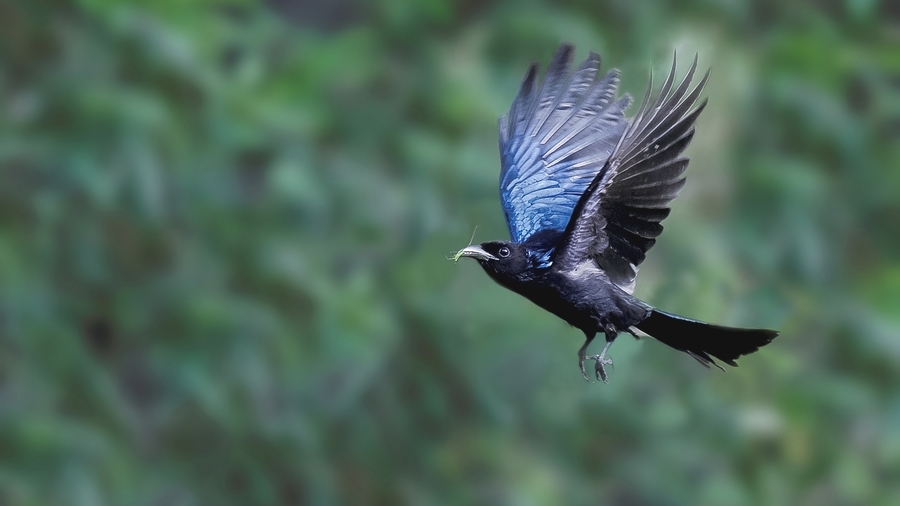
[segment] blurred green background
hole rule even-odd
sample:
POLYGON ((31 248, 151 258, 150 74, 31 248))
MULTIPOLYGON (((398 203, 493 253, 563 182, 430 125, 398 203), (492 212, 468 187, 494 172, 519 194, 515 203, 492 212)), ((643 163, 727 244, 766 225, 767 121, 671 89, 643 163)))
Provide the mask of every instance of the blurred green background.
POLYGON ((1 0, 0 5, 0 505, 552 504, 689 505, 900 505, 900 5, 887 0, 801 1, 751 0, 498 2, 319 0, 221 1, 1 0), (611 351, 616 364, 609 385, 585 383, 575 363, 581 333, 492 282, 474 262, 449 263, 444 256, 465 245, 477 224, 476 241, 508 237, 498 201, 497 117, 505 112, 530 61, 546 63, 562 40, 574 42, 581 60, 591 48, 624 73, 621 90, 642 97, 649 70, 662 74, 676 49, 683 72, 695 52, 713 74, 691 155, 688 182, 638 280, 636 295, 668 311, 726 324, 779 328, 783 336, 724 375, 656 342, 621 337, 611 351))

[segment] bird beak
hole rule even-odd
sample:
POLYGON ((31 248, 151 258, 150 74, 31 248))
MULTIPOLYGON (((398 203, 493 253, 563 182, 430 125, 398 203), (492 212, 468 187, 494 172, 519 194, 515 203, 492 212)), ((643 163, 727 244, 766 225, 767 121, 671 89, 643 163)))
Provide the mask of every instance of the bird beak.
POLYGON ((478 260, 498 260, 498 258, 488 253, 479 246, 469 246, 458 251, 453 257, 453 261, 458 261, 462 257, 472 257, 478 260))

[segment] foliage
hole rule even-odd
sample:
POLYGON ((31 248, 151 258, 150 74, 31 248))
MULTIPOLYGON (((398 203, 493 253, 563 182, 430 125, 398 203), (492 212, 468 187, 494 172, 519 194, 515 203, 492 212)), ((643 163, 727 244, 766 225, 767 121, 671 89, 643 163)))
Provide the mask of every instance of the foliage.
POLYGON ((655 504, 688 505, 900 504, 900 227, 900 57, 896 6, 886 1, 785 2, 740 0, 512 2, 387 1, 217 1, 4 0, 0 12, 0 501, 8 505, 393 504, 655 504), (592 48, 623 72, 622 89, 642 97, 649 66, 660 75, 675 48, 684 69, 695 52, 714 73, 690 156, 689 181, 639 277, 637 295, 666 310, 721 323, 780 328, 783 336, 724 376, 660 345, 621 337, 611 350, 617 366, 610 385, 586 384, 575 364, 581 334, 492 283, 474 263, 446 261, 479 224, 476 240, 506 237, 497 197, 496 118, 505 111, 529 62, 546 61, 561 40, 575 42, 581 58, 592 48))

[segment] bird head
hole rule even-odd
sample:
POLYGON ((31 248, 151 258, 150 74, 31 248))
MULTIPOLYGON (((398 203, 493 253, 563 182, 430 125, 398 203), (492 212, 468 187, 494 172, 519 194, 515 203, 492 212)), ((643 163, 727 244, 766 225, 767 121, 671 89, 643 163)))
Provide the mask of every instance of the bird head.
POLYGON ((503 279, 513 279, 528 268, 528 260, 525 248, 521 245, 506 241, 490 241, 475 245, 470 245, 458 251, 452 258, 456 261, 463 257, 470 257, 476 259, 485 271, 493 277, 503 279))

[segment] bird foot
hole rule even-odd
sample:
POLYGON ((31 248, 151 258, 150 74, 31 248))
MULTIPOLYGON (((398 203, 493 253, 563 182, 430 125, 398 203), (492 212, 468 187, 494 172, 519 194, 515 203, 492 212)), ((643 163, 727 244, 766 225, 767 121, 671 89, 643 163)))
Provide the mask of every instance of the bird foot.
POLYGON ((598 380, 608 383, 608 376, 604 366, 608 365, 612 366, 613 364, 612 360, 604 357, 613 341, 607 341, 606 345, 599 355, 586 356, 586 349, 590 342, 589 338, 578 352, 580 369, 585 380, 589 382, 593 382, 589 377, 585 369, 585 365, 584 364, 586 360, 595 360, 595 374, 598 380))
POLYGON ((593 381, 589 378, 589 377, 585 369, 584 361, 588 359, 586 358, 589 358, 582 355, 580 358, 580 368, 583 376, 586 381, 591 382, 593 381))
POLYGON ((580 357, 580 366, 582 374, 585 380, 589 382, 593 382, 586 371, 584 364, 586 360, 595 360, 595 374, 598 380, 608 383, 608 375, 605 369, 606 365, 614 367, 612 360, 608 358, 604 358, 603 354, 600 355, 584 356, 580 357))
MULTIPOLYGON (((601 355, 594 355, 586 357, 587 360, 595 360, 595 374, 598 380, 608 384, 609 383, 608 376, 604 366, 612 366, 614 370, 613 360, 604 357, 602 353, 601 355)), ((582 371, 584 374, 584 367, 582 362, 582 371)), ((586 373, 584 379, 588 379, 586 373)))

